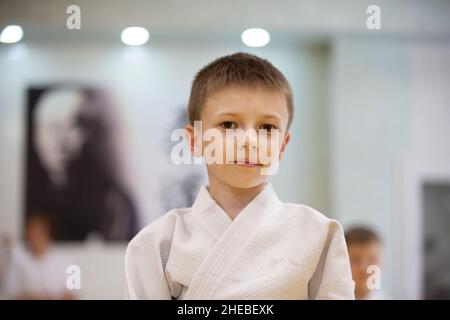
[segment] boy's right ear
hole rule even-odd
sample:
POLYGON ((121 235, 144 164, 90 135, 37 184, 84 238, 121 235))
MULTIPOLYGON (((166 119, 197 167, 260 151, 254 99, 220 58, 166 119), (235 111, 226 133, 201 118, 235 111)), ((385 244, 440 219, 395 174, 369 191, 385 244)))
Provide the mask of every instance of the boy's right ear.
POLYGON ((189 124, 185 126, 185 132, 188 140, 189 146, 191 152, 194 157, 202 157, 201 146, 197 143, 196 138, 194 127, 190 124, 189 124))

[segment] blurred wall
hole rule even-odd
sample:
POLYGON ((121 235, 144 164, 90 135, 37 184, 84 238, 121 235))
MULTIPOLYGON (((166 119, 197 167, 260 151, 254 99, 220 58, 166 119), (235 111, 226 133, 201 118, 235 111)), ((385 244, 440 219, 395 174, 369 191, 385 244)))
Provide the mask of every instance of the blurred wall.
POLYGON ((417 299, 422 297, 423 234, 422 183, 426 180, 434 179, 450 182, 450 109, 449 104, 450 72, 450 42, 436 40, 420 41, 407 39, 385 38, 362 39, 357 37, 343 37, 334 41, 333 56, 332 143, 332 203, 333 211, 344 226, 360 223, 373 225, 381 234, 385 245, 385 266, 382 276, 384 287, 393 297, 417 299))

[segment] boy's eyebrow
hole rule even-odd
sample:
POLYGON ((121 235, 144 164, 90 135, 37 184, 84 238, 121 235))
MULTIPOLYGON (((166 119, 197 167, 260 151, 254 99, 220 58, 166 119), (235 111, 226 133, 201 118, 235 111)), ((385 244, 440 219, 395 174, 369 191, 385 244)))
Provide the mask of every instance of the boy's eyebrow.
POLYGON ((218 112, 214 114, 217 116, 238 116, 239 114, 240 113, 230 112, 218 112))
MULTIPOLYGON (((242 113, 230 112, 218 112, 214 115, 217 116, 238 116, 242 113)), ((274 118, 280 120, 282 120, 282 117, 276 113, 268 113, 261 115, 265 118, 274 118)))

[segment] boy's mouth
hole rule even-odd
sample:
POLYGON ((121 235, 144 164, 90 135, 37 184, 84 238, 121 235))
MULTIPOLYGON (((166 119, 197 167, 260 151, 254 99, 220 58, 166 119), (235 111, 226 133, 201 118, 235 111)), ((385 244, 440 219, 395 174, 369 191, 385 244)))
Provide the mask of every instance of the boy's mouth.
POLYGON ((262 166, 263 165, 247 160, 248 159, 244 160, 235 160, 234 163, 235 164, 242 167, 250 168, 254 168, 262 166))

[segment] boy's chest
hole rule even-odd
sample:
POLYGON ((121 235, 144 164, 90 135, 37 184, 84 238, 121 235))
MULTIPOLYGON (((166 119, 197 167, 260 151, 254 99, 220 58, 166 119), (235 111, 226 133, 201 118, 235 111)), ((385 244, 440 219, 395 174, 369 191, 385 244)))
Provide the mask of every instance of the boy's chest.
POLYGON ((246 299, 250 298, 259 299, 308 299, 308 284, 314 272, 320 257, 321 249, 321 242, 316 239, 309 239, 292 229, 282 228, 283 234, 275 228, 267 228, 259 231, 251 237, 241 250, 217 250, 214 241, 205 241, 194 245, 188 241, 181 243, 173 243, 166 269, 166 273, 172 282, 173 287, 178 287, 178 292, 182 291, 189 287, 194 277, 221 277, 220 281, 216 282, 214 290, 216 295, 222 299, 246 299), (199 274, 205 267, 201 265, 209 261, 213 261, 208 269, 208 274, 199 274), (225 266, 218 264, 214 266, 214 260, 221 261, 231 262, 225 266), (214 256, 221 259, 210 259, 214 256))

